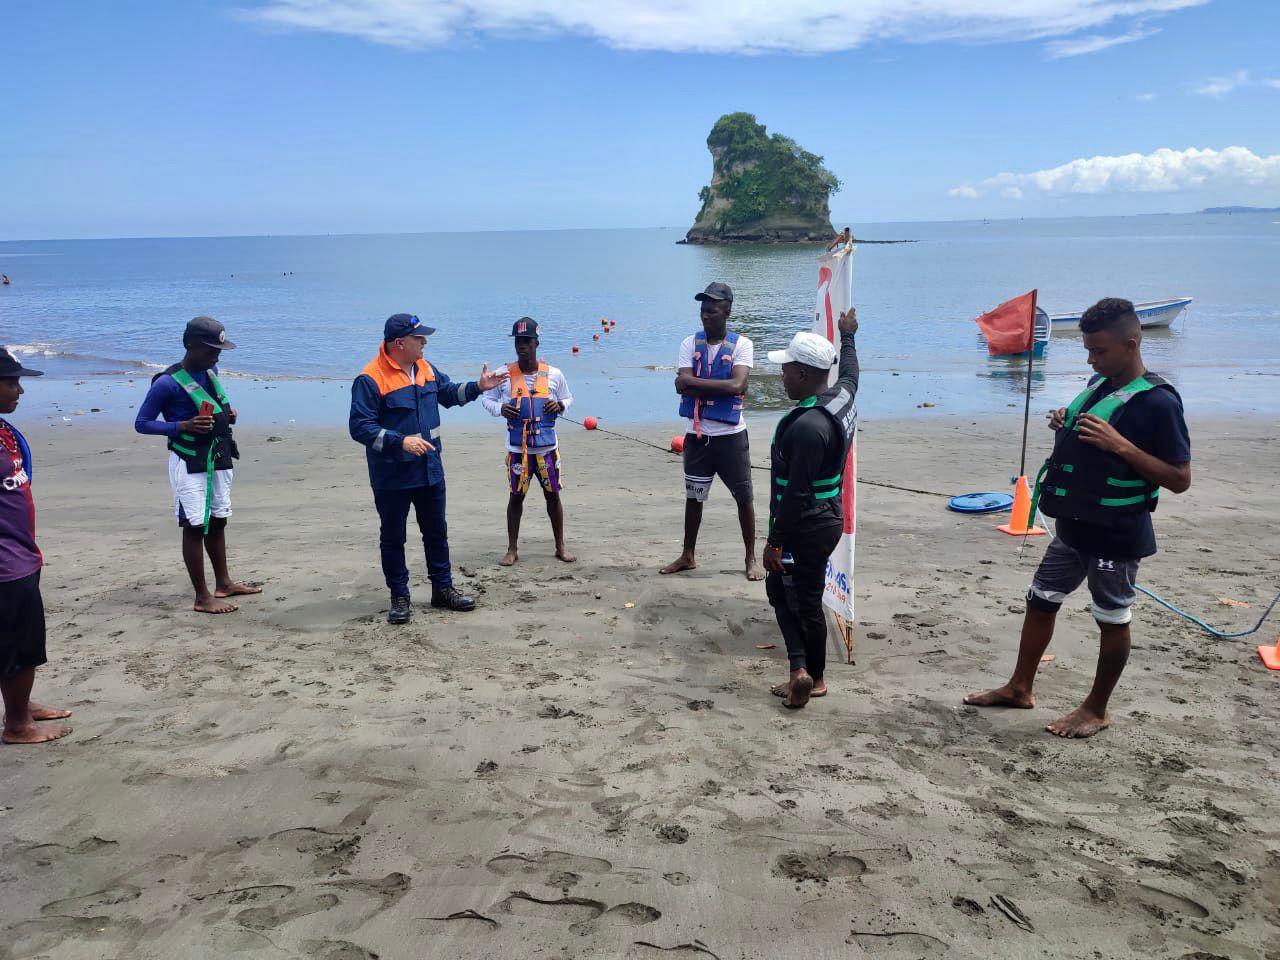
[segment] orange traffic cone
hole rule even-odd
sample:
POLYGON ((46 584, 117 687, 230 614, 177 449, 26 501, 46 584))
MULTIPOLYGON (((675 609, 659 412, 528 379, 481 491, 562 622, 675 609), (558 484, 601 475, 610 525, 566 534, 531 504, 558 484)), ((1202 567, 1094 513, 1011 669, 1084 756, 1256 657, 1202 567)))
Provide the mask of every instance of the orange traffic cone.
POLYGON ((1280 670, 1280 637, 1278 637, 1275 646, 1259 645, 1258 650, 1260 656, 1265 666, 1271 670, 1280 670))
POLYGON ((1044 529, 1033 525, 1034 518, 1030 516, 1031 498, 1031 493, 1028 481, 1026 476, 1019 476, 1016 481, 1015 496, 1009 523, 997 527, 1001 532, 1016 536, 1038 536, 1047 533, 1044 529))

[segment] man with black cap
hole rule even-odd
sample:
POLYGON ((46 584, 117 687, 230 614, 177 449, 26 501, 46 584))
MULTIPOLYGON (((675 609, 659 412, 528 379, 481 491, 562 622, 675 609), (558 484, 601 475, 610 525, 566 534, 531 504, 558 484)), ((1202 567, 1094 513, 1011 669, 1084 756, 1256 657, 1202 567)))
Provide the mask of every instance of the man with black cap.
POLYGON ((408 569, 405 562, 406 522, 412 505, 423 539, 432 591, 431 606, 463 612, 473 610, 476 601, 453 588, 447 536, 444 467, 440 456, 439 407, 461 406, 501 383, 508 376, 506 371, 489 372, 485 364, 477 381, 457 383, 422 357, 427 337, 435 332, 415 316, 403 313, 390 316, 384 326, 384 339, 378 355, 366 365, 353 382, 349 424, 351 438, 365 446, 370 480, 379 517, 381 565, 391 596, 388 623, 405 624, 411 618, 408 569))
MULTIPOLYGON (((40 723, 70 717, 71 711, 40 706, 30 699, 36 668, 46 663, 46 624, 39 583, 43 560, 35 538, 35 512, 31 489, 32 464, 30 448, 20 432, 0 416, 0 688, 4 709, 3 728, 0 737, 5 744, 34 744, 58 739, 72 732, 68 725, 40 723)), ((38 371, 25 368, 5 350, 0 348, 0 415, 13 413, 23 392, 19 378, 43 375, 38 371)))
POLYGON ((727 329, 727 321, 732 308, 733 294, 728 284, 713 282, 693 298, 701 304, 700 314, 703 329, 685 338, 680 347, 675 390, 681 396, 680 413, 688 423, 683 450, 686 495, 683 548, 679 558, 659 570, 665 575, 696 568, 695 548, 703 511, 713 479, 719 475, 736 502, 745 551, 745 573, 748 580, 762 580, 764 575, 755 554, 755 519, 748 436, 742 408, 754 354, 751 340, 727 329))
POLYGON ((518 561, 518 539, 525 496, 534 475, 542 488, 553 533, 556 557, 564 562, 573 563, 577 558, 565 546, 563 507, 560 497, 562 475, 555 426, 556 418, 570 407, 572 399, 567 382, 561 370, 537 358, 539 324, 531 318, 523 316, 513 324, 512 333, 517 361, 508 366, 508 379, 482 396, 481 403, 492 416, 503 416, 507 420, 506 465, 510 494, 507 510, 508 549, 498 564, 509 567, 518 561))
POLYGON ((236 345, 227 338, 224 325, 208 316, 197 316, 187 324, 182 338, 186 352, 182 360, 152 378, 151 386, 135 417, 136 432, 166 437, 169 454, 169 474, 177 520, 183 532, 183 558, 195 592, 194 611, 215 614, 231 613, 239 608, 225 598, 262 593, 260 586, 235 582, 228 573, 225 531, 231 512, 233 461, 240 456, 231 431, 237 418, 215 370, 223 349, 234 349, 236 345), (215 576, 214 590, 210 592, 205 575, 204 555, 207 551, 215 576))

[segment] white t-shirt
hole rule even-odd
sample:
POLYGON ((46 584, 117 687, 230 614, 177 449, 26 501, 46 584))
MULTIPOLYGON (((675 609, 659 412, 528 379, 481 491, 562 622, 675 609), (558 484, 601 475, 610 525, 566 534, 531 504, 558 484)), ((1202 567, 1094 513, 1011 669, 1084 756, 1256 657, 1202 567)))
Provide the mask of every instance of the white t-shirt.
MULTIPOLYGON (((746 430, 745 414, 736 425, 703 417, 701 421, 701 431, 704 436, 716 436, 729 435, 746 430)), ((754 364, 754 348, 751 340, 739 334, 732 355, 732 366, 742 365, 751 368, 754 364)), ((694 336, 690 335, 681 343, 677 365, 678 369, 693 368, 694 336)), ((713 362, 724 347, 722 343, 713 345, 708 344, 708 361, 713 362)), ((694 432, 693 420, 689 418, 687 432, 694 432)))
MULTIPOLYGON (((511 400, 510 378, 497 386, 481 394, 480 399, 481 404, 492 416, 501 417, 501 406, 511 400)), ((573 400, 566 380, 560 368, 548 365, 548 386, 551 398, 559 401, 567 412, 573 400)), ((536 374, 525 374, 524 378, 530 392, 534 389, 536 374)), ((507 452, 522 453, 521 447, 506 443, 507 452)), ((529 449, 546 452, 557 448, 556 444, 529 449)))

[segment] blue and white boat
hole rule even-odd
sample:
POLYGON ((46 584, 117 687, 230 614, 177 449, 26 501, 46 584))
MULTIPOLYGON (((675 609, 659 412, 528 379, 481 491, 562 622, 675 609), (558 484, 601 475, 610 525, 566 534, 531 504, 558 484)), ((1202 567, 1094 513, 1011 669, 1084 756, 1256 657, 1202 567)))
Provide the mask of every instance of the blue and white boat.
MULTIPOLYGON (((1142 302, 1134 305, 1143 329, 1168 327, 1192 303, 1192 298, 1185 297, 1158 301, 1142 302)), ((1053 329, 1077 329, 1083 312, 1051 315, 1050 319, 1053 329)))

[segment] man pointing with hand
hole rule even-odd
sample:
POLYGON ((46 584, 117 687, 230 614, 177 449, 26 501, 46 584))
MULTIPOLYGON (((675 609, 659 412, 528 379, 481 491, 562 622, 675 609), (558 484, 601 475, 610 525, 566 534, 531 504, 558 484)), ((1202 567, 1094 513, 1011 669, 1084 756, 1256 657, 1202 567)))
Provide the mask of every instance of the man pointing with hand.
POLYGON ((507 371, 488 372, 486 364, 476 382, 456 383, 422 357, 427 337, 436 331, 409 314, 395 314, 386 321, 382 349, 353 382, 349 431, 355 441, 365 446, 371 484, 380 520, 380 548, 382 569, 392 598, 387 621, 399 625, 410 620, 409 576, 404 553, 408 512, 412 505, 423 539, 432 591, 431 605, 461 612, 473 610, 476 602, 453 587, 447 537, 444 470, 441 455, 439 406, 451 407, 465 404, 507 379, 507 371))

